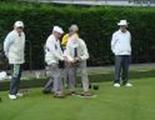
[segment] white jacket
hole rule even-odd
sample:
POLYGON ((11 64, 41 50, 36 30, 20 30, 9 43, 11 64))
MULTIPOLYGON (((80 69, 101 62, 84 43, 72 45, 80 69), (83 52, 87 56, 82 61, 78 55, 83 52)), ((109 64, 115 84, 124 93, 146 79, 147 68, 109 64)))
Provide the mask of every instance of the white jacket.
POLYGON ((50 35, 47 40, 45 46, 45 62, 49 65, 54 63, 58 64, 59 60, 63 61, 64 60, 62 50, 61 49, 59 40, 56 40, 55 36, 54 35, 50 35))
POLYGON ((129 31, 128 31, 125 33, 121 32, 121 30, 119 30, 117 31, 113 34, 111 42, 111 46, 112 52, 116 55, 131 55, 132 50, 131 47, 131 35, 129 31))
POLYGON ((66 49, 66 55, 68 59, 68 60, 72 62, 74 60, 75 56, 75 48, 77 51, 77 56, 75 57, 78 57, 83 61, 87 60, 89 57, 89 55, 87 47, 85 43, 82 39, 78 38, 79 39, 70 39, 67 44, 66 49))
POLYGON ((25 43, 25 35, 23 31, 21 34, 21 35, 20 37, 16 30, 14 30, 10 32, 7 36, 4 42, 4 50, 5 54, 7 57, 9 61, 9 64, 23 64, 25 61, 24 57, 25 43))

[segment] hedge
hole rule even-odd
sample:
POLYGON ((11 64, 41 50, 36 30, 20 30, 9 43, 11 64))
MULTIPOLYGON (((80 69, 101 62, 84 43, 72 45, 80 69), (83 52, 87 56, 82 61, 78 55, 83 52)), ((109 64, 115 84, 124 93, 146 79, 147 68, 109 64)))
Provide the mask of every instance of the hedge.
POLYGON ((106 6, 98 7, 91 7, 69 6, 67 5, 61 6, 50 4, 26 3, 14 3, 0 2, 0 38, 1 44, 7 34, 12 28, 13 23, 17 20, 23 20, 25 24, 25 31, 27 36, 26 55, 26 61, 25 68, 40 69, 44 67, 44 55, 43 46, 47 38, 52 31, 53 25, 59 25, 63 27, 66 32, 67 32, 69 26, 74 23, 79 25, 80 29, 80 35, 86 42, 89 50, 90 56, 88 63, 88 65, 94 66, 103 65, 108 65, 113 64, 114 60, 111 52, 110 45, 112 35, 119 27, 115 24, 121 19, 126 19, 130 22, 129 29, 131 31, 132 35, 133 56, 132 58, 134 63, 155 62, 155 28, 155 8, 151 8, 143 7, 145 8, 137 7, 110 7, 106 6), (30 53, 32 50, 32 58, 30 53), (30 59, 32 59, 32 64, 31 61, 30 59))

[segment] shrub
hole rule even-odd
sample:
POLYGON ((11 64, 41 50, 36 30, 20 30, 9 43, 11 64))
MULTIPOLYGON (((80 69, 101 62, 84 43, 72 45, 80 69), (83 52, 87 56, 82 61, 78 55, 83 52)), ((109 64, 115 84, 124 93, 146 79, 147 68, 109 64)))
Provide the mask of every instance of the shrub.
POLYGON ((43 46, 48 36, 52 31, 53 25, 60 25, 65 29, 66 33, 70 24, 75 23, 79 25, 80 29, 80 35, 86 42, 89 50, 90 56, 90 60, 89 58, 88 64, 92 66, 103 65, 108 65, 113 63, 113 55, 111 51, 110 45, 112 33, 118 29, 116 23, 121 19, 126 19, 130 22, 129 29, 132 34, 133 58, 133 62, 136 63, 151 62, 155 62, 155 55, 154 57, 155 49, 155 40, 154 42, 155 34, 155 23, 154 25, 155 17, 155 8, 128 7, 109 7, 105 6, 99 7, 91 7, 69 6, 59 6, 48 4, 41 4, 33 3, 29 4, 25 3, 8 3, 0 2, 0 39, 2 44, 4 39, 7 34, 12 28, 13 23, 17 20, 23 20, 26 26, 25 31, 27 36, 26 55, 26 63, 25 67, 28 68, 32 67, 34 69, 39 69, 44 67, 44 55, 43 46), (32 64, 31 62, 30 53, 32 50, 32 64))

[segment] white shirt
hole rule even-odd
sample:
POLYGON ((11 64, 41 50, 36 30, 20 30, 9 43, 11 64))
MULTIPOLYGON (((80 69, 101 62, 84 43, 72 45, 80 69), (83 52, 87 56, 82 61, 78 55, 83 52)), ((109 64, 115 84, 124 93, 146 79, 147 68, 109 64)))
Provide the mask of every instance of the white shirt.
POLYGON ((25 42, 25 35, 23 31, 19 37, 19 33, 15 30, 14 30, 10 32, 5 39, 4 44, 4 49, 5 55, 6 55, 8 59, 10 64, 23 64, 25 62, 24 58, 25 42))
POLYGON ((79 39, 70 39, 67 44, 66 49, 66 55, 70 62, 71 61, 72 62, 73 61, 75 57, 77 57, 81 59, 83 61, 87 60, 89 57, 89 55, 87 47, 85 43, 82 39, 78 38, 79 39), (75 53, 75 48, 76 50, 76 56, 75 53))
POLYGON ((45 49, 45 62, 49 65, 53 63, 54 63, 58 64, 59 60, 63 61, 64 60, 62 50, 61 49, 59 40, 56 39, 54 35, 50 35, 47 40, 46 42, 45 49))
POLYGON ((131 35, 129 31, 127 31, 124 33, 120 30, 119 30, 115 32, 112 37, 111 46, 112 52, 116 55, 131 55, 132 50, 131 49, 131 35))

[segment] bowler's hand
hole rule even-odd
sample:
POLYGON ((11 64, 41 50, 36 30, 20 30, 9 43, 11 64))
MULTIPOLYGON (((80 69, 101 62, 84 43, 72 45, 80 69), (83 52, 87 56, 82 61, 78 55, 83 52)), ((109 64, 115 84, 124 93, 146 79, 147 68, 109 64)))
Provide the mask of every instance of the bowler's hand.
POLYGON ((64 57, 64 61, 67 62, 68 62, 68 58, 65 56, 64 57))
POLYGON ((78 63, 80 60, 80 58, 78 57, 76 57, 73 62, 74 63, 78 63))

